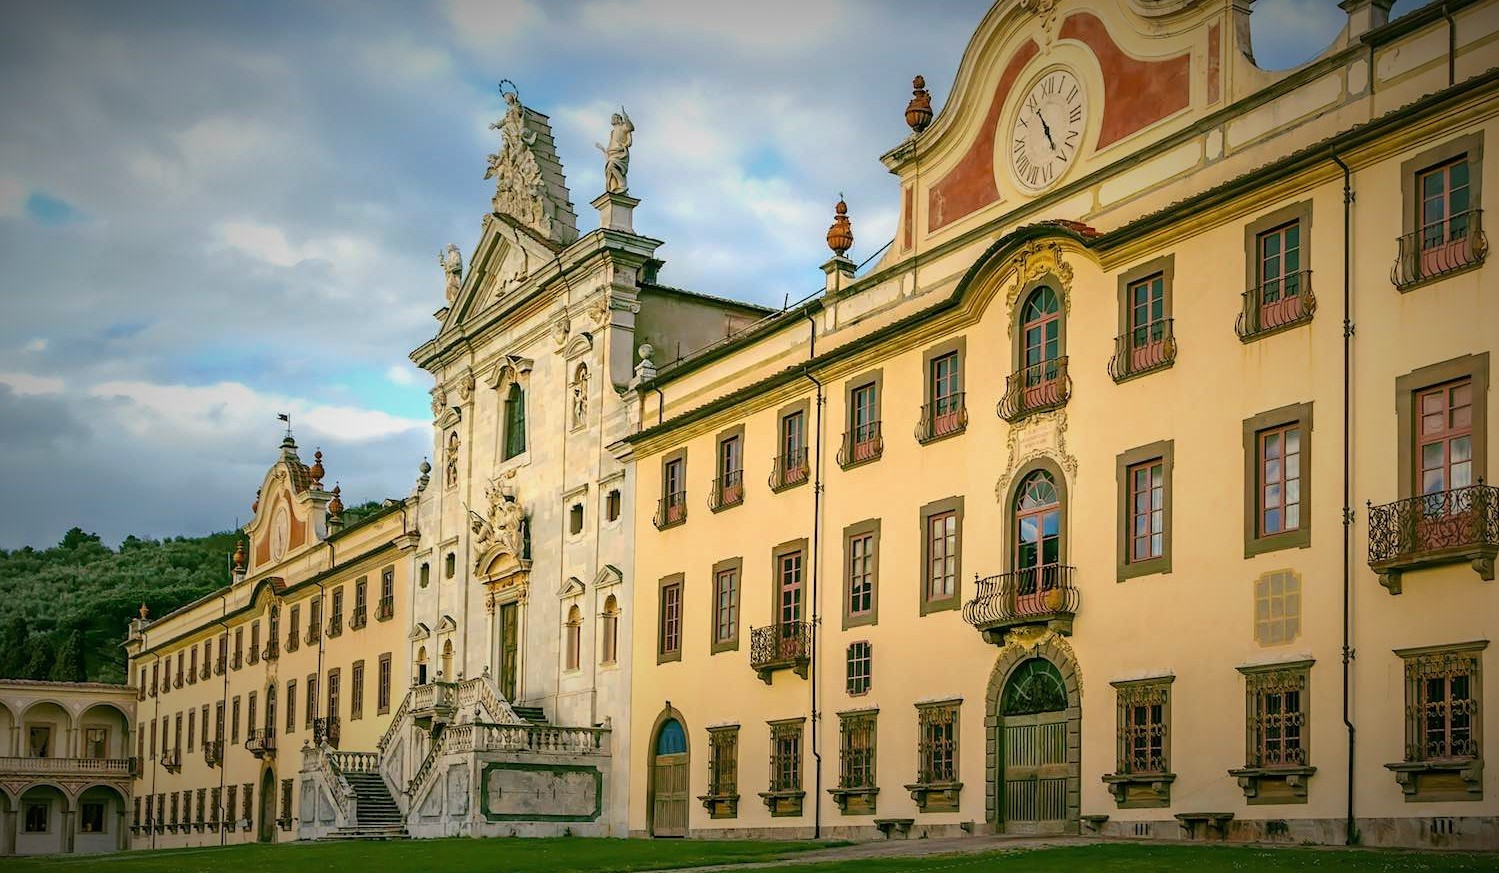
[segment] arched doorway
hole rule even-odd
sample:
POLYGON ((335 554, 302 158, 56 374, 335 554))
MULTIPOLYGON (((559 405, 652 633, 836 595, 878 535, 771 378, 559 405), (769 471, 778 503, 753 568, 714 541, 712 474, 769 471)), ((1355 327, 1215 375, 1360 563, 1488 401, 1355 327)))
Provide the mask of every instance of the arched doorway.
POLYGON ((657 720, 656 728, 652 733, 650 771, 648 775, 648 805, 650 813, 650 834, 655 837, 686 837, 688 828, 689 775, 689 752, 686 732, 679 713, 669 707, 657 720))
POLYGON ((1080 705, 1076 672, 1069 648, 1055 637, 1030 648, 1014 647, 1002 655, 991 677, 988 701, 994 751, 989 754, 988 816, 1000 833, 1025 835, 1077 833, 1080 813, 1080 705))
POLYGON ((425 646, 420 646, 418 650, 414 665, 415 670, 416 682, 417 686, 426 685, 428 681, 427 670, 428 666, 427 661, 427 651, 425 646))
POLYGON ((268 768, 263 771, 260 787, 259 819, 257 837, 260 842, 273 842, 275 838, 276 818, 276 778, 273 770, 268 768))

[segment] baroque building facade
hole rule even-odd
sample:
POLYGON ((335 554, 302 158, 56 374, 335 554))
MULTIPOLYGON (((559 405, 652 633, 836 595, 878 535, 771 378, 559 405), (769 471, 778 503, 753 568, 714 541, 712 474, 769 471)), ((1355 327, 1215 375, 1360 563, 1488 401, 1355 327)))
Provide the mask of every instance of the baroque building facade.
POLYGON ((1499 843, 1499 785, 1483 756, 1499 739, 1482 712, 1499 600, 1493 581, 1499 498, 1486 465, 1499 415, 1486 403, 1499 325, 1479 192, 1496 171, 1483 143, 1499 131, 1499 3, 1437 3, 1390 22, 1388 1, 1346 0, 1347 26, 1325 53, 1292 71, 1268 72, 1253 63, 1247 2, 997 2, 971 39, 946 105, 936 114, 920 79, 906 115, 914 133, 882 158, 901 185, 897 238, 865 276, 846 258, 854 229, 841 202, 829 235, 826 291, 667 367, 633 387, 641 428, 615 447, 637 471, 629 831, 658 836, 828 836, 1074 833, 1156 838, 1493 847, 1499 843))

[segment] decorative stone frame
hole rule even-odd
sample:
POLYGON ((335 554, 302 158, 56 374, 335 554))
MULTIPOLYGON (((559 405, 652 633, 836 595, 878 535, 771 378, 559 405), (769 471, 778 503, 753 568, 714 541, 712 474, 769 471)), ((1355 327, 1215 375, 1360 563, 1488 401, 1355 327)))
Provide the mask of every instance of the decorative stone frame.
POLYGON ((685 604, 685 573, 676 573, 659 578, 656 616, 657 664, 682 661, 682 651, 685 646, 686 615, 685 604), (665 608, 664 597, 666 589, 674 585, 678 587, 679 595, 679 622, 677 647, 673 650, 666 650, 664 632, 665 608))
MULTIPOLYGON (((880 434, 879 439, 883 440, 883 403, 884 399, 883 380, 883 369, 877 368, 857 375, 845 381, 843 393, 844 397, 843 434, 840 444, 847 450, 851 449, 853 434, 853 398, 855 390, 872 385, 874 389, 874 422, 879 424, 880 434)), ((839 463, 845 470, 878 461, 883 456, 883 445, 881 449, 868 458, 854 461, 849 450, 849 457, 844 458, 844 451, 839 451, 839 463)))
POLYGON ((1023 663, 1034 658, 1045 659, 1055 666, 1063 681, 1067 699, 1065 714, 1067 721, 1065 742, 1067 771, 1066 805, 1068 818, 1067 832, 1076 833, 1080 830, 1081 718, 1081 701, 1082 683, 1074 653, 1061 637, 1045 631, 1041 636, 1029 638, 1013 635, 998 657, 990 675, 985 700, 985 764, 986 782, 985 809, 986 821, 999 832, 1005 832, 1005 823, 1000 819, 1003 776, 1001 737, 1003 725, 1000 713, 1004 691, 1014 671, 1023 663))
POLYGON ((712 470, 714 477, 712 489, 710 493, 710 510, 715 513, 734 508, 743 504, 747 491, 745 475, 747 456, 747 445, 745 437, 745 425, 740 423, 718 433, 714 440, 714 454, 712 470), (723 445, 736 437, 739 441, 740 477, 740 499, 732 503, 726 503, 722 501, 723 476, 724 472, 721 468, 723 445))
MULTIPOLYGON (((1310 243, 1313 217, 1313 201, 1305 200, 1282 207, 1263 215, 1245 225, 1245 291, 1255 295, 1254 305, 1258 305, 1261 284, 1258 240, 1262 234, 1293 222, 1299 224, 1301 272, 1310 273, 1313 248, 1310 243)), ((1242 335, 1240 340, 1246 343, 1307 324, 1310 320, 1310 313, 1305 317, 1292 319, 1284 324, 1242 335)), ((1311 293, 1312 280, 1309 276, 1302 288, 1302 293, 1311 293)))
POLYGON ((770 728, 770 751, 769 760, 773 775, 775 767, 775 732, 778 728, 795 726, 798 733, 798 782, 803 787, 795 789, 768 790, 759 794, 772 817, 799 817, 803 815, 803 804, 806 793, 805 788, 805 757, 806 739, 805 716, 788 719, 771 720, 766 723, 770 728))
MULTIPOLYGON (((876 776, 870 786, 850 787, 836 786, 826 790, 843 816, 877 815, 877 797, 879 790, 876 776)), ((842 743, 846 725, 849 720, 867 718, 870 722, 870 753, 871 765, 878 774, 878 707, 855 710, 838 712, 839 725, 840 773, 842 768, 842 743)))
POLYGON ((963 550, 964 544, 964 496, 958 495, 926 504, 919 510, 920 524, 920 552, 922 563, 918 577, 920 588, 918 593, 919 613, 922 617, 932 613, 959 609, 962 603, 963 550), (951 512, 956 516, 955 552, 956 560, 952 595, 931 600, 928 595, 931 553, 930 521, 932 517, 951 512))
MULTIPOLYGON (((1055 270, 1047 269, 1020 284, 1010 306, 1011 374, 1018 373, 1023 369, 1024 351, 1024 324, 1022 311, 1032 292, 1043 286, 1051 288, 1057 295, 1059 304, 1058 359, 1067 357, 1067 339, 1071 300, 1071 268, 1064 265, 1065 269, 1055 270)), ((1055 256, 1060 264, 1060 253, 1055 256)))
POLYGON ((772 491, 778 493, 807 483, 813 480, 812 461, 810 454, 810 437, 815 438, 812 433, 811 401, 806 397, 781 407, 777 412, 773 469, 769 484, 772 491), (808 475, 796 480, 787 481, 782 469, 784 460, 782 438, 784 431, 784 421, 797 413, 802 413, 802 450, 807 456, 808 475), (777 478, 777 471, 781 471, 781 476, 777 478))
MULTIPOLYGON (((1417 183, 1418 176, 1426 171, 1464 156, 1470 167, 1469 186, 1471 209, 1477 210, 1482 208, 1484 133, 1482 129, 1452 139, 1420 153, 1401 163, 1401 218, 1402 238, 1421 231, 1419 216, 1421 203, 1417 183)), ((1404 294, 1437 278, 1443 278, 1478 267, 1485 260, 1480 256, 1470 265, 1405 285, 1398 285, 1397 290, 1404 294)))
POLYGON ((1487 474, 1488 423, 1489 353, 1485 352, 1467 355, 1417 369, 1396 379, 1395 397, 1398 428, 1398 498, 1403 499, 1417 496, 1415 484, 1415 452, 1418 435, 1415 405, 1418 392, 1466 377, 1472 383, 1472 462, 1475 482, 1487 474))
POLYGON ((709 626, 710 654, 738 650, 743 622, 742 604, 744 584, 743 563, 742 557, 736 557, 716 562, 712 567, 709 626), (733 605, 735 617, 734 633, 731 639, 718 640, 718 580, 721 573, 730 570, 734 571, 736 580, 733 596, 733 605))
POLYGON ((683 495, 683 503, 680 520, 668 521, 664 514, 660 517, 656 526, 660 530, 684 524, 688 515, 686 502, 690 489, 688 485, 688 450, 685 445, 661 456, 659 486, 661 513, 665 510, 666 502, 673 494, 667 490, 667 471, 670 464, 679 460, 681 465, 681 487, 683 495))
MULTIPOLYGON (((932 367, 933 362, 950 354, 956 354, 959 388, 959 393, 964 394, 968 380, 968 371, 966 361, 966 336, 960 335, 933 346, 923 353, 922 370, 924 410, 931 410, 935 402, 932 367)), ((967 428, 966 408, 960 418, 961 423, 952 431, 938 435, 925 436, 927 425, 926 416, 922 416, 917 425, 917 439, 922 444, 929 444, 962 434, 967 428)), ((963 406, 966 406, 966 394, 963 406)))
POLYGON ((1306 760, 1310 762, 1310 728, 1311 702, 1309 678, 1314 659, 1237 667, 1238 671, 1245 676, 1246 734, 1246 765, 1242 768, 1229 769, 1229 775, 1235 777, 1249 805, 1306 804, 1308 795, 1308 781, 1318 769, 1310 764, 1281 766, 1251 765, 1258 748, 1257 736, 1251 719, 1256 707, 1259 689, 1255 687, 1255 678, 1275 674, 1295 674, 1300 683, 1301 746, 1306 760))
MULTIPOLYGON (((1160 274, 1163 281, 1163 293, 1164 319, 1174 319, 1174 277, 1175 273, 1174 254, 1166 254, 1140 264, 1120 274, 1117 280, 1118 320, 1118 336, 1122 337, 1131 331, 1132 306, 1128 289, 1134 284, 1160 274)), ((1164 363, 1139 370, 1131 369, 1114 380, 1117 384, 1174 366, 1175 356, 1174 351, 1164 363)), ((1174 346, 1174 336, 1166 339, 1174 346)))
POLYGON ((1283 406, 1251 417, 1243 421, 1243 435, 1245 474, 1244 542, 1245 558, 1287 548, 1308 548, 1311 544, 1313 512, 1313 402, 1283 406), (1259 534, 1260 471, 1258 435, 1266 429, 1298 424, 1302 430, 1300 456, 1301 479, 1300 522, 1298 530, 1263 536, 1259 534))
POLYGON ((1169 574, 1172 569, 1172 548, 1174 469, 1174 440, 1163 440, 1123 452, 1116 457, 1116 478, 1119 491, 1116 574, 1118 582, 1146 575, 1169 574), (1159 459, 1163 468, 1163 543, 1161 556, 1135 561, 1131 560, 1133 508, 1129 470, 1133 467, 1159 459))
POLYGON ((1418 680, 1411 676, 1411 662, 1434 655, 1455 655, 1472 657, 1473 676, 1470 682, 1475 708, 1471 722, 1471 732, 1477 744, 1477 752, 1472 758, 1431 761, 1412 761, 1408 751, 1404 761, 1386 764, 1386 768, 1393 772, 1407 802, 1478 801, 1483 800, 1483 706, 1482 653, 1489 645, 1488 639, 1464 643, 1427 646, 1393 650, 1404 661, 1405 744, 1408 750, 1415 741, 1414 694, 1418 680))
POLYGON ((881 519, 873 518, 851 524, 845 527, 842 534, 843 552, 842 583, 842 630, 848 630, 856 627, 877 625, 878 621, 880 558, 881 519), (850 613, 850 604, 852 576, 850 543, 852 538, 866 536, 871 537, 870 566, 871 590, 871 606, 868 612, 857 616, 850 613))
POLYGON ((713 726, 706 729, 709 735, 710 774, 709 793, 697 798, 708 812, 711 819, 737 819, 739 801, 741 796, 738 792, 739 744, 738 737, 740 729, 739 724, 713 726), (717 764, 716 756, 718 747, 715 741, 718 735, 729 735, 733 737, 735 779, 734 794, 713 794, 711 775, 715 772, 717 764))
MULTIPOLYGON (((1167 808, 1171 806, 1170 787, 1176 776, 1171 770, 1171 686, 1174 682, 1174 674, 1134 680, 1110 682, 1116 691, 1116 733, 1121 739, 1126 703, 1121 692, 1146 687, 1162 686, 1165 691, 1162 718, 1165 733, 1163 743, 1164 772, 1140 774, 1117 772, 1123 769, 1116 756, 1116 773, 1105 774, 1102 778, 1113 795, 1118 809, 1167 808)), ((1122 746, 1117 749, 1117 754, 1122 754, 1122 746)))

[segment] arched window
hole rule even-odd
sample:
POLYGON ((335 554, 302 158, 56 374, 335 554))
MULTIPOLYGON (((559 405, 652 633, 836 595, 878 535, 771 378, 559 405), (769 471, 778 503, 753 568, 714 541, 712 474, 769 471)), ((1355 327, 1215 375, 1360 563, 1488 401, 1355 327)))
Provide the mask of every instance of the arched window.
POLYGON ((1061 316, 1058 296, 1052 288, 1043 285, 1032 292, 1027 299, 1022 312, 1022 366, 1028 368, 1050 361, 1054 361, 1061 356, 1061 316))
POLYGON ((417 685, 423 685, 427 684, 427 651, 424 645, 418 648, 417 656, 415 662, 417 685))
POLYGON ((442 652, 441 678, 446 681, 453 681, 452 663, 453 657, 453 645, 451 639, 444 641, 442 652))
POLYGON ((516 382, 512 381, 504 405, 504 423, 505 421, 503 459, 508 460, 526 452, 526 401, 524 389, 516 382))
POLYGON ((569 609, 566 626, 566 659, 565 670, 578 670, 580 665, 581 645, 581 612, 578 606, 574 605, 569 609))
POLYGON ((1055 666, 1044 658, 1033 658, 1022 663, 1015 669, 1007 683, 1001 705, 1001 714, 1005 716, 1017 716, 1066 710, 1067 698, 1065 685, 1055 666))
POLYGON ((1061 584, 1061 503, 1057 484, 1047 470, 1036 470, 1025 477, 1017 489, 1013 506, 1015 531, 1013 567, 1016 575, 1017 612, 1024 614, 1037 614, 1044 611, 1044 594, 1061 584))
POLYGON ((606 598, 602 619, 601 664, 614 664, 617 658, 619 609, 617 600, 614 595, 610 595, 606 598))
POLYGON ((676 719, 670 719, 662 727, 658 736, 656 746, 656 755, 663 755, 684 754, 687 750, 687 739, 682 725, 676 719))
POLYGON ((1065 403, 1069 395, 1064 323, 1060 295, 1049 285, 1039 285, 1025 297, 1018 316, 1018 332, 1015 338, 1015 375, 1010 378, 999 414, 1013 422, 1030 413, 1057 407, 1065 403))

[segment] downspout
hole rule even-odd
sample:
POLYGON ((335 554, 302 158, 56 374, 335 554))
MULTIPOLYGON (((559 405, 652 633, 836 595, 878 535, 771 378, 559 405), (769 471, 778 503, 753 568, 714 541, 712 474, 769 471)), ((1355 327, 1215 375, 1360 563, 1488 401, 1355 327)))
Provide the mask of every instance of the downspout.
MULTIPOLYGON (((158 686, 152 696, 153 704, 152 728, 155 729, 160 717, 160 704, 161 690, 157 682, 158 686)), ((156 755, 156 751, 153 747, 151 757, 153 761, 151 779, 151 795, 156 795, 157 781, 159 766, 159 759, 156 755)), ((164 813, 158 808, 156 814, 151 821, 151 848, 156 849, 156 836, 155 821, 159 818, 164 818, 164 813)), ((152 652, 154 659, 153 665, 159 670, 161 656, 159 652, 152 652)), ((153 677, 159 677, 159 672, 153 673, 153 677)), ((147 644, 144 638, 143 646, 147 644)))
POLYGON ((1443 2, 1441 9, 1442 16, 1448 22, 1448 87, 1455 85, 1456 77, 1455 65, 1456 59, 1456 39, 1455 20, 1451 13, 1447 2, 1443 2))
POLYGON ((1359 841, 1354 814, 1356 729, 1351 716, 1350 699, 1352 680, 1351 674, 1355 651, 1351 644, 1351 555, 1354 514, 1351 505, 1350 451, 1351 447, 1351 386, 1352 376, 1351 343, 1355 330, 1351 315, 1352 262, 1351 211, 1355 197, 1351 183, 1351 170, 1338 154, 1329 155, 1343 173, 1343 305, 1342 350, 1342 514, 1343 543, 1342 566, 1342 718, 1347 734, 1347 754, 1345 844, 1352 846, 1359 841))
POLYGON ((802 374, 816 386, 816 420, 813 465, 814 486, 811 561, 810 597, 812 610, 809 681, 812 752, 814 762, 814 840, 821 837, 822 799, 822 758, 820 748, 820 713, 818 707, 820 602, 818 588, 821 561, 820 538, 822 512, 821 501, 823 487, 822 468, 824 385, 811 373, 810 363, 816 356, 815 350, 817 327, 814 317, 808 313, 807 319, 811 328, 809 340, 809 361, 802 374))
MULTIPOLYGON (((220 772, 219 794, 219 832, 221 846, 226 845, 226 830, 223 825, 227 811, 224 804, 227 749, 224 739, 222 728, 223 722, 216 719, 216 741, 220 746, 218 768, 220 772)), ((223 714, 227 717, 229 713, 229 680, 230 670, 228 662, 228 636, 229 628, 225 620, 227 616, 227 594, 221 596, 223 615, 215 623, 224 629, 225 637, 223 674, 223 696, 221 704, 223 714)))

